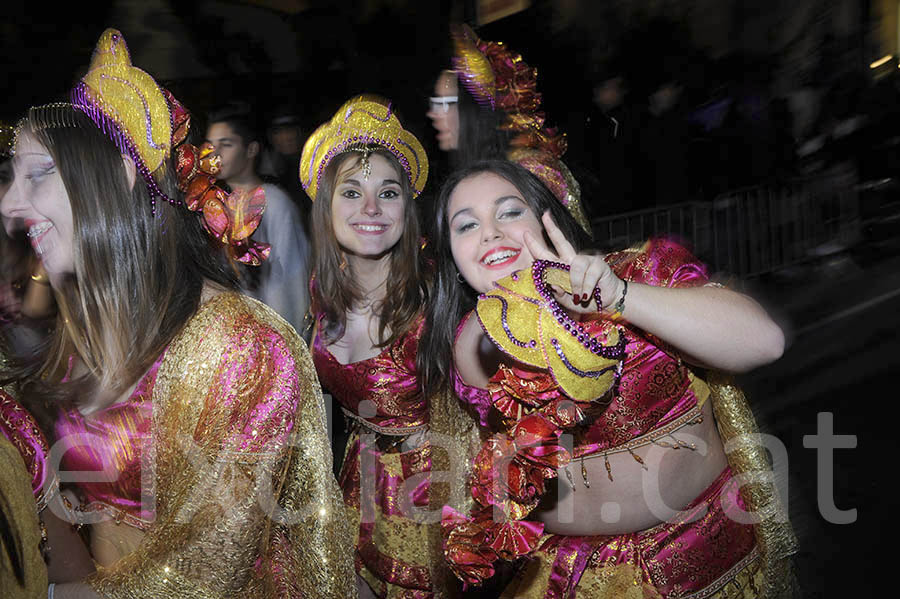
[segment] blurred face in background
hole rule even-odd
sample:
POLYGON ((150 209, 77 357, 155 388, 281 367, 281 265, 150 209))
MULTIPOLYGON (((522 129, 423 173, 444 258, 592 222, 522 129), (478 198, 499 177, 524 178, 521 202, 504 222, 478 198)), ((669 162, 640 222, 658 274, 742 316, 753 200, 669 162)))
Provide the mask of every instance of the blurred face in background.
POLYGON ((236 133, 227 122, 217 122, 210 125, 205 139, 212 144, 215 150, 215 154, 221 158, 221 171, 215 176, 227 182, 231 179, 242 180, 253 176, 254 170, 254 160, 259 150, 259 144, 255 142, 246 145, 242 137, 236 133))
POLYGON ((279 126, 272 129, 270 135, 270 141, 273 147, 279 154, 288 155, 299 154, 302 149, 302 141, 299 128, 295 125, 287 125, 285 126, 279 126))
POLYGON ((439 148, 443 151, 457 150, 459 143, 459 134, 458 83, 456 74, 451 71, 443 71, 436 82, 434 90, 434 96, 430 98, 429 109, 426 115, 431 119, 433 127, 437 130, 436 138, 439 148))
POLYGON ((18 139, 13 165, 14 179, 0 201, 0 211, 7 226, 12 227, 14 222, 23 224, 27 231, 28 240, 48 273, 52 275, 74 273, 74 226, 70 201, 58 168, 53 157, 29 132, 23 132, 18 139))

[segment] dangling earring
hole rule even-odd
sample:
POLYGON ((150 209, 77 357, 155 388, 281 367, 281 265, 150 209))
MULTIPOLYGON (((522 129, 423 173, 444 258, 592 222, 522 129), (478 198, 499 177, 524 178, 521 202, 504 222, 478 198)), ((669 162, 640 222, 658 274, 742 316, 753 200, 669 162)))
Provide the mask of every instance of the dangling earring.
POLYGON ((341 271, 345 271, 348 265, 346 254, 342 251, 341 253, 341 257, 342 259, 340 265, 339 263, 339 268, 341 271))

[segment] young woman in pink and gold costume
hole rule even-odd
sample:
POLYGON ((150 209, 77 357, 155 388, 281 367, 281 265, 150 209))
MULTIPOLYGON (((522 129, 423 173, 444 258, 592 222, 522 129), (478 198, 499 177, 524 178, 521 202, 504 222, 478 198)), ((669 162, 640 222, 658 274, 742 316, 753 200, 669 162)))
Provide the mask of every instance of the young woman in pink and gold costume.
MULTIPOLYGON (((456 484, 457 494, 432 480, 432 472, 450 470, 448 445, 476 433, 474 423, 448 394, 434 398, 423 393, 418 375, 419 341, 423 331, 423 307, 430 295, 431 273, 424 257, 414 201, 422 191, 428 176, 428 160, 419 141, 402 127, 389 102, 371 95, 350 99, 306 141, 301 158, 301 184, 312 199, 313 265, 311 296, 317 324, 311 348, 321 382, 339 403, 352 429, 339 478, 349 519, 357 534, 356 561, 361 596, 408 598, 447 597, 455 584, 442 558, 439 524, 440 508, 453 497, 464 497, 462 485, 456 484), (443 435, 434 443, 437 431, 443 435)), ((465 479, 451 473, 452 482, 465 479)))
POLYGON ((706 268, 681 245, 660 239, 604 256, 583 252, 584 233, 551 192, 524 168, 505 160, 477 163, 450 176, 438 199, 435 250, 440 259, 421 350, 432 362, 422 370, 430 388, 448 383, 491 435, 475 458, 470 484, 474 508, 465 513, 447 507, 443 520, 446 556, 455 573, 468 584, 479 585, 494 575, 501 562, 512 562, 518 569, 504 591, 503 597, 693 597, 774 596, 788 579, 784 556, 792 550, 790 530, 775 517, 753 526, 744 516, 758 515, 773 497, 763 489, 741 489, 735 474, 767 468, 760 455, 744 449, 725 456, 724 441, 754 429, 746 404, 734 386, 712 383, 705 369, 744 371, 779 358, 783 348, 783 332, 752 299, 709 282, 706 268))
POLYGON ((309 353, 297 333, 268 307, 237 293, 221 244, 232 258, 258 264, 268 251, 251 240, 253 217, 232 212, 214 178, 217 168, 210 147, 196 148, 187 142, 190 120, 184 108, 146 73, 134 67, 120 32, 108 29, 100 38, 89 71, 71 93, 71 102, 31 108, 21 123, 15 145, 14 180, 0 207, 5 220, 23 222, 52 284, 61 313, 48 351, 36 365, 22 365, 22 396, 44 400, 55 417, 53 446, 59 450, 65 508, 83 526, 97 571, 80 582, 49 586, 49 597, 355 597, 350 540, 332 467, 322 399, 309 353))

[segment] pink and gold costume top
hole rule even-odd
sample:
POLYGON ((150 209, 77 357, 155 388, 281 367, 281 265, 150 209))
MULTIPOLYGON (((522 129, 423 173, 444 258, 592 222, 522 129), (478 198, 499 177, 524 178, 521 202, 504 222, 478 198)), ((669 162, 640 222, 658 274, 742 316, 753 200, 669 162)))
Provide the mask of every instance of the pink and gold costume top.
POLYGON ((61 463, 61 469, 70 472, 90 472, 105 473, 100 480, 92 480, 88 475, 78 485, 84 499, 83 512, 103 512, 120 521, 145 531, 155 517, 151 501, 142 501, 141 490, 142 459, 144 444, 149 440, 152 411, 151 397, 159 367, 165 356, 165 350, 138 383, 134 391, 127 400, 103 408, 87 417, 76 409, 63 411, 57 421, 55 434, 58 441, 67 444, 61 463))
POLYGON ((26 470, 30 476, 32 491, 39 511, 45 507, 55 487, 55 478, 48 465, 50 450, 46 438, 32 415, 11 395, 0 387, 0 433, 17 449, 25 464, 26 470))
POLYGON ((424 324, 424 318, 420 316, 412 330, 404 334, 374 357, 348 364, 338 362, 325 345, 321 335, 316 335, 313 346, 313 360, 322 383, 340 403, 346 412, 358 418, 362 417, 373 430, 398 434, 407 434, 423 428, 427 424, 428 406, 419 386, 416 370, 416 352, 424 324), (360 416, 360 404, 364 401, 372 402, 366 408, 374 407, 376 413, 360 416))
POLYGON ((439 536, 439 527, 410 519, 410 509, 428 509, 431 496, 432 448, 428 442, 405 451, 400 446, 407 436, 428 427, 429 405, 420 388, 416 368, 416 354, 425 319, 420 316, 411 330, 403 334, 376 356, 348 364, 339 363, 327 348, 321 335, 317 334, 313 343, 313 358, 323 387, 332 394, 355 427, 349 438, 339 478, 349 521, 356 532, 356 570, 379 597, 406 597, 410 599, 431 599, 440 576, 434 568, 442 566, 442 555, 431 547, 439 536), (408 483, 413 476, 416 484, 408 483), (368 492, 363 497, 363 486, 368 492))
POLYGON ((104 470, 105 481, 83 481, 78 486, 87 500, 84 509, 142 529, 145 535, 137 549, 87 580, 103 597, 257 597, 288 596, 319 597, 354 596, 351 536, 345 522, 340 494, 331 471, 332 460, 321 393, 308 351, 294 329, 264 304, 234 293, 223 293, 204 303, 139 382, 129 399, 86 415, 70 410, 61 420, 56 432, 71 443, 62 463, 71 470, 104 470))
MULTIPOLYGON (((592 338, 608 336, 613 327, 625 338, 625 354, 619 379, 607 394, 594 401, 576 401, 566 395, 548 370, 502 363, 484 390, 466 385, 454 371, 452 381, 459 397, 493 434, 475 458, 471 482, 476 508, 467 516, 446 508, 443 520, 446 556, 456 574, 467 583, 478 584, 493 575, 495 559, 513 561, 525 555, 550 555, 547 597, 569 596, 587 566, 588 558, 636 561, 670 559, 679 545, 706 565, 703 575, 691 574, 695 591, 705 586, 734 564, 729 552, 724 559, 713 559, 710 547, 734 551, 743 556, 753 548, 753 529, 726 522, 720 509, 706 525, 708 530, 723 530, 722 534, 706 535, 689 528, 663 527, 637 542, 640 532, 614 541, 615 537, 567 537, 543 534, 543 523, 524 519, 537 507, 550 481, 574 458, 625 451, 652 442, 664 446, 678 439, 663 440, 674 430, 701 420, 700 408, 709 396, 709 387, 691 373, 674 351, 642 330, 603 317, 583 324, 592 338), (574 436, 575 445, 572 455, 559 441, 563 431, 574 436), (611 543, 621 549, 604 555, 601 549, 611 543), (571 576, 560 574, 566 568, 572 570, 571 576), (498 508, 506 517, 496 518, 498 508)), ((654 239, 641 247, 611 254, 605 258, 618 276, 626 280, 662 287, 700 286, 709 283, 706 270, 685 248, 669 241, 654 239)), ((720 480, 707 499, 697 498, 701 508, 724 493, 720 480)), ((670 585, 659 588, 663 595, 679 589, 670 585)), ((614 475, 607 460, 607 473, 612 482, 614 475)), ((729 497, 734 500, 738 493, 732 488, 729 497)), ((670 575, 670 581, 681 580, 680 576, 670 575)), ((638 585, 644 575, 637 570, 638 585)))
MULTIPOLYGON (((649 433, 682 421, 686 414, 695 412, 706 398, 707 393, 701 381, 694 379, 679 357, 662 343, 644 332, 624 325, 626 344, 624 365, 615 393, 610 395, 609 401, 587 402, 573 401, 563 393, 548 372, 503 364, 491 379, 487 389, 466 386, 454 369, 452 374, 454 387, 459 397, 469 404, 483 427, 489 426, 488 420, 493 411, 503 430, 508 431, 526 414, 537 413, 563 428, 572 428, 577 422, 583 425, 572 431, 576 438, 575 457, 619 447, 649 433), (561 409, 563 402, 574 409, 561 409)), ((640 250, 627 250, 608 255, 607 261, 621 278, 654 286, 669 287, 699 286, 709 283, 705 267, 694 260, 687 250, 671 242, 653 240, 649 246, 640 250)), ((604 336, 609 331, 623 326, 603 317, 586 323, 585 330, 593 336, 604 336)))

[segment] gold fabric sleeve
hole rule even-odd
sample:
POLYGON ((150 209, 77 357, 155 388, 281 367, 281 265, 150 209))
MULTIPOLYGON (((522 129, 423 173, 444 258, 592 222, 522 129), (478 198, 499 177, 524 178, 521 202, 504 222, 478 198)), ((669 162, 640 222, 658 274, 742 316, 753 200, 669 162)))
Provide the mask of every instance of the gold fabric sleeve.
MULTIPOLYGON (((762 559, 764 583, 759 596, 764 599, 789 599, 793 592, 793 574, 790 556, 797 552, 797 541, 782 503, 771 482, 751 482, 742 486, 740 491, 748 512, 763 516, 760 522, 753 526, 762 559)), ((732 441, 738 437, 758 434, 759 430, 755 418, 743 392, 723 373, 709 371, 707 379, 710 388, 713 409, 722 442, 727 445, 731 441, 738 444, 727 454, 728 462, 735 475, 770 472, 773 468, 763 445, 754 442, 740 443, 732 441)))
POLYGON ((449 599, 463 596, 461 584, 445 562, 440 522, 440 511, 444 505, 449 505, 460 513, 469 514, 475 504, 470 489, 470 477, 473 458, 481 447, 483 440, 476 421, 464 408, 462 402, 448 388, 432 396, 429 401, 429 438, 432 448, 432 472, 445 474, 443 481, 432 480, 430 489, 429 506, 437 515, 437 520, 428 527, 429 561, 435 599, 449 599))
POLYGON ((48 582, 48 572, 40 551, 41 532, 29 476, 18 450, 0 433, 0 525, 4 529, 0 539, 0 597, 7 599, 30 598, 46 598, 48 582), (19 576, 23 579, 20 585, 19 576))
POLYGON ((273 597, 356 598, 351 535, 344 518, 343 503, 331 470, 332 460, 320 387, 306 345, 289 325, 263 304, 237 294, 223 294, 204 304, 170 346, 160 368, 154 389, 151 435, 144 449, 145 499, 155 500, 156 518, 137 550, 87 580, 98 593, 108 598, 269 598, 273 597))

